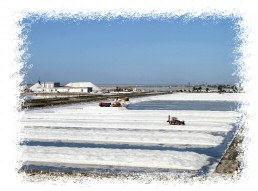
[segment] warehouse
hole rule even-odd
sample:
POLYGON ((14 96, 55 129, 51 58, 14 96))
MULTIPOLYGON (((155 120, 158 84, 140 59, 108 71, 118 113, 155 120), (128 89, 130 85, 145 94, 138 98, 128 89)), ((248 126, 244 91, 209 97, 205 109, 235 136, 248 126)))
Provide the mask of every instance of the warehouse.
POLYGON ((52 93, 50 92, 57 93, 62 92, 62 93, 66 92, 75 93, 89 93, 95 91, 100 91, 101 89, 92 83, 90 82, 75 82, 69 83, 63 86, 61 86, 59 82, 41 82, 39 81, 28 89, 33 92, 41 92, 52 93))
POLYGON ((101 89, 97 86, 90 82, 71 82, 73 83, 69 83, 64 86, 68 87, 79 88, 88 87, 92 87, 92 91, 96 92, 97 91, 101 91, 101 89))

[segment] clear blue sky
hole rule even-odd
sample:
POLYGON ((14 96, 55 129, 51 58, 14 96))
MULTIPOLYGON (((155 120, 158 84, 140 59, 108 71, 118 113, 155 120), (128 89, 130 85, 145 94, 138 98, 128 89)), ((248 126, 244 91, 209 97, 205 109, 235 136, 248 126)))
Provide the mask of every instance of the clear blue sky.
MULTIPOLYGON (((236 35, 234 28, 235 21, 231 19, 207 20, 196 19, 186 23, 182 18, 166 20, 146 19, 134 20, 118 18, 113 20, 87 20, 74 22, 70 20, 56 20, 44 21, 40 20, 31 24, 31 31, 28 36, 30 58, 27 64, 33 64, 33 68, 29 71, 25 78, 26 83, 35 83, 39 77, 43 81, 54 81, 64 83, 70 82, 89 81, 98 84, 163 84, 208 83, 214 84, 231 83, 237 82, 237 78, 231 75, 235 69, 232 63, 234 59, 233 51, 236 45, 235 39, 236 35)), ((23 22, 31 22, 27 20, 23 22)))

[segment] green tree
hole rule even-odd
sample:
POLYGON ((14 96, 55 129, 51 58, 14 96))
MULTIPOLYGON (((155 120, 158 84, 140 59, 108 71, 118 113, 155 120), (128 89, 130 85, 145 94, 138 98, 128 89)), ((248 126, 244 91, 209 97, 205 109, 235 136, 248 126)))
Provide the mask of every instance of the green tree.
POLYGON ((222 92, 223 88, 222 85, 219 85, 218 87, 218 91, 221 92, 222 92))
POLYGON ((196 91, 196 87, 194 85, 192 90, 195 91, 196 91))

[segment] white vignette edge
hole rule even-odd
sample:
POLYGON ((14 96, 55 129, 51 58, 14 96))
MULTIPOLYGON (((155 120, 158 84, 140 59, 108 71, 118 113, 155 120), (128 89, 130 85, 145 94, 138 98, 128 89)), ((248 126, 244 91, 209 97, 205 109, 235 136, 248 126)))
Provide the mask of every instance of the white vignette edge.
POLYGON ((7 1, 1 4, 1 22, 0 39, 0 55, 1 65, 0 86, 2 90, 0 102, 1 104, 0 114, 1 118, 1 149, 3 153, 1 160, 2 164, 1 177, 2 186, 11 190, 11 188, 19 188, 19 190, 45 190, 46 188, 68 190, 74 189, 103 190, 130 190, 135 189, 162 190, 178 189, 183 190, 231 189, 238 190, 246 189, 246 186, 255 184, 257 166, 256 162, 257 156, 256 152, 257 138, 256 139, 257 130, 254 128, 257 120, 257 115, 255 111, 257 103, 254 96, 258 93, 255 88, 256 70, 255 64, 257 61, 257 40, 254 38, 258 36, 255 16, 257 15, 254 6, 249 2, 243 3, 237 0, 225 2, 220 0, 214 1, 197 0, 189 2, 184 0, 179 2, 173 1, 148 1, 148 5, 144 0, 126 2, 128 1, 101 0, 96 2, 63 0, 62 2, 54 0, 52 1, 37 1, 37 3, 30 0, 22 1, 7 1), (218 18, 225 17, 237 17, 241 18, 238 24, 240 28, 238 37, 243 43, 237 48, 236 52, 242 54, 235 62, 239 69, 238 74, 246 92, 243 100, 246 104, 242 112, 246 114, 245 120, 245 124, 248 130, 245 133, 245 139, 243 146, 245 149, 244 160, 246 165, 239 180, 234 181, 230 180, 207 180, 203 182, 194 181, 185 183, 181 181, 171 181, 164 182, 154 180, 148 183, 131 180, 102 179, 98 180, 93 178, 83 180, 81 184, 71 179, 62 178, 55 181, 52 180, 36 183, 24 181, 22 176, 17 173, 17 162, 19 159, 19 153, 17 145, 19 138, 19 130, 22 126, 19 122, 23 113, 18 111, 20 86, 19 85, 25 75, 20 72, 26 62, 26 38, 21 35, 24 26, 20 25, 21 21, 30 14, 42 15, 46 18, 57 19, 81 19, 85 18, 96 19, 101 17, 110 18, 121 15, 128 18, 153 17, 172 18, 186 15, 186 19, 212 17, 218 18))

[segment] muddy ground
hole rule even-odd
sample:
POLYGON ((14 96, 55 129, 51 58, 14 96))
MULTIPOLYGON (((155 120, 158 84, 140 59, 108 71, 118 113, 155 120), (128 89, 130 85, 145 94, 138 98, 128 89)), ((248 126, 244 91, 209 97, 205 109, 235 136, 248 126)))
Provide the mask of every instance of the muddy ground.
MULTIPOLYGON (((111 94, 59 94, 54 94, 49 93, 49 94, 45 93, 31 94, 26 94, 29 96, 36 96, 34 95, 43 96, 49 96, 49 98, 26 100, 22 103, 22 109, 29 108, 43 107, 59 105, 63 105, 76 103, 89 102, 105 100, 113 100, 116 98, 121 98, 125 97, 132 98, 148 96, 159 95, 167 94, 171 94, 171 92, 132 92, 134 93, 120 94, 119 93, 110 95, 111 94)), ((24 93, 22 96, 27 96, 24 93)))
POLYGON ((218 174, 232 175, 239 174, 241 171, 241 162, 242 162, 241 158, 244 152, 241 146, 244 138, 243 132, 244 128, 244 126, 242 126, 239 130, 235 136, 233 140, 229 146, 221 160, 216 168, 215 173, 218 174))

